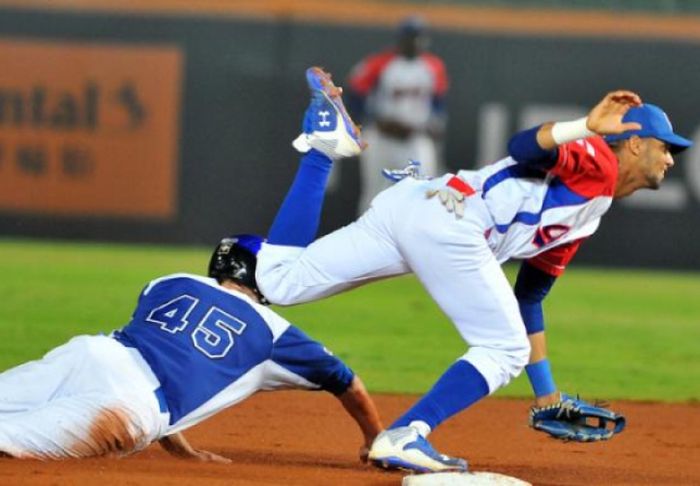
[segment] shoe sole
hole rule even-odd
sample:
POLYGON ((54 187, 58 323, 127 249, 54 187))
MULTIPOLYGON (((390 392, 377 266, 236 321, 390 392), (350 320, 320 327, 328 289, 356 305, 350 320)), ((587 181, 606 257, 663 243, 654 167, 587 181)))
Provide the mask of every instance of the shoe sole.
POLYGON ((397 457, 388 457, 384 458, 371 460, 371 463, 376 467, 387 470, 400 470, 409 472, 428 473, 433 472, 431 469, 406 462, 397 457))
POLYGON ((403 460, 395 456, 386 457, 369 460, 376 467, 388 470, 399 470, 423 474, 425 473, 446 472, 467 472, 467 469, 456 467, 448 467, 437 470, 432 469, 424 466, 420 466, 403 460))
POLYGON ((351 136, 355 139, 358 144, 361 144, 360 139, 361 131, 348 114, 341 97, 342 93, 342 89, 336 86, 332 80, 330 74, 326 73, 321 67, 311 67, 306 71, 307 83, 311 89, 321 92, 328 101, 334 105, 341 115, 344 120, 346 126, 352 131, 351 136))

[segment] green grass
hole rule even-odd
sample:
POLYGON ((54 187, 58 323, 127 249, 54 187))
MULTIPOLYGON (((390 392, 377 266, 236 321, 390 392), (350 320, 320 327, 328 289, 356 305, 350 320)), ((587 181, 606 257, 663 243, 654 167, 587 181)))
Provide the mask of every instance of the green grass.
MULTIPOLYGON (((700 274, 586 269, 573 266, 554 288, 545 305, 550 354, 558 384, 562 389, 591 397, 678 401, 700 400, 700 274)), ((106 332, 127 323, 139 292, 150 279, 180 271, 201 273, 208 261, 209 249, 95 244, 77 244, 0 240, 0 370, 37 357, 76 334, 106 332)), ((362 376, 372 391, 424 393, 444 369, 467 350, 454 328, 411 276, 377 283, 316 303, 276 310, 330 347, 362 376)), ((530 396, 527 380, 522 376, 498 394, 504 396, 530 396)), ((512 279, 514 267, 507 268, 512 279)))

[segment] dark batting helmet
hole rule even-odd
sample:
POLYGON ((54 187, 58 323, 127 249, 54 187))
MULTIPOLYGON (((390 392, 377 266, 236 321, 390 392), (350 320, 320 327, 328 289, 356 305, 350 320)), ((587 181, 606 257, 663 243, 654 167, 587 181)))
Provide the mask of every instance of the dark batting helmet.
POLYGON ((267 304, 266 300, 259 290, 255 278, 255 274, 257 259, 257 254, 261 247, 264 238, 256 235, 242 234, 223 238, 215 249, 210 260, 208 272, 209 277, 215 278, 219 282, 228 279, 249 288, 258 296, 262 303, 267 304))

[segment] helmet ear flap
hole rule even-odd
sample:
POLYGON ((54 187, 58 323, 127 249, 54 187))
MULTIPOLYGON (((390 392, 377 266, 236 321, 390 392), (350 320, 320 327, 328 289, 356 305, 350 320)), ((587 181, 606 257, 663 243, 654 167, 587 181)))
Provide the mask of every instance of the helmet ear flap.
POLYGON ((227 270, 230 264, 229 255, 234 243, 231 238, 223 238, 215 249, 212 255, 209 263, 208 274, 209 277, 215 278, 220 281, 222 278, 227 276, 227 270))
POLYGON ((248 272, 248 266, 244 259, 240 259, 236 260, 232 259, 231 262, 231 267, 230 274, 234 279, 242 281, 246 279, 248 272))

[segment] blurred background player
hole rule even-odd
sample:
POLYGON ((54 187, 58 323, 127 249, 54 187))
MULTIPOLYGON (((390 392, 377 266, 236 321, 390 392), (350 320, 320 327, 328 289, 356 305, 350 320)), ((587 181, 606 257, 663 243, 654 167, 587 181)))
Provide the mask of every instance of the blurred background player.
POLYGON ((262 241, 258 236, 240 235, 220 241, 211 258, 208 278, 187 274, 174 274, 151 281, 140 294, 137 306, 128 325, 109 336, 78 336, 50 352, 40 360, 27 363, 0 374, 0 452, 18 458, 55 459, 128 454, 138 451, 157 440, 172 455, 221 462, 231 462, 221 456, 192 448, 180 432, 262 390, 291 389, 325 390, 335 395, 360 427, 364 438, 359 454, 364 461, 369 445, 382 428, 374 404, 359 378, 341 361, 320 344, 264 305, 265 300, 255 284, 256 255, 262 241))
MULTIPOLYGON (((629 91, 610 92, 583 118, 570 122, 546 123, 515 135, 508 146, 511 156, 476 171, 462 171, 429 181, 409 177, 378 195, 369 211, 353 223, 314 241, 331 161, 347 156, 346 146, 361 151, 361 139, 328 75, 316 67, 306 71, 313 97, 306 115, 302 137, 308 146, 293 183, 270 229, 268 242, 261 251, 256 281, 273 303, 288 305, 316 300, 381 279, 413 272, 454 325, 470 348, 448 368, 429 391, 374 441, 368 456, 379 467, 409 469, 420 472, 467 469, 466 461, 437 453, 425 438, 436 426, 507 384, 528 365, 528 374, 538 397, 538 407, 532 411, 532 425, 557 437, 584 441, 605 439, 624 428, 624 418, 557 392, 546 363, 541 301, 576 252, 582 240, 593 234, 614 198, 623 198, 642 188, 658 188, 673 163, 673 156, 693 143, 675 134, 665 113, 658 107, 642 104, 639 96, 629 91), (514 293, 500 265, 511 258, 525 259, 514 293), (609 417, 615 430, 588 424, 586 417, 609 417), (432 196, 436 196, 460 217, 449 215, 432 196), (335 113, 335 121, 328 123, 328 113, 335 113)), ((294 147, 302 148, 298 138, 294 147)))
POLYGON ((380 174, 383 168, 396 169, 404 166, 409 159, 420 161, 423 172, 430 176, 439 173, 439 145, 444 134, 446 121, 445 98, 448 87, 448 79, 443 61, 436 55, 427 51, 429 41, 426 23, 419 17, 413 16, 406 19, 399 25, 397 43, 395 47, 368 56, 353 68, 349 78, 347 90, 348 108, 355 119, 363 123, 363 138, 369 146, 360 156, 361 186, 359 202, 359 214, 368 208, 373 197, 389 184, 380 174))

